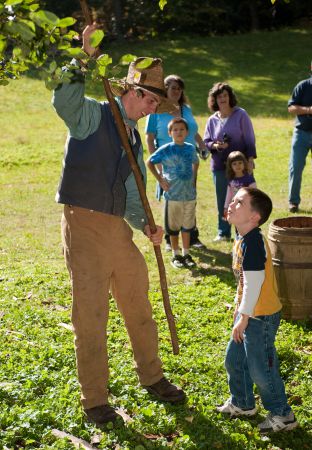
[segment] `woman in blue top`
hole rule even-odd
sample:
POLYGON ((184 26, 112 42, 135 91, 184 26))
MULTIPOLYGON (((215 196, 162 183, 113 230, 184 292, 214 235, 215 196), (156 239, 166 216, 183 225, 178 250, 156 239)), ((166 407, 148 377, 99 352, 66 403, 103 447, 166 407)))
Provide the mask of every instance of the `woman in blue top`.
MULTIPOLYGON (((198 149, 200 156, 206 160, 207 150, 203 141, 198 132, 198 126, 194 117, 190 106, 184 92, 185 86, 183 79, 176 75, 168 75, 164 81, 167 93, 167 97, 174 102, 180 105, 180 110, 177 110, 177 113, 173 115, 168 113, 156 114, 150 114, 147 118, 145 130, 147 146, 149 153, 152 154, 160 147, 171 142, 171 139, 168 133, 168 123, 175 117, 182 117, 187 121, 189 130, 188 136, 186 137, 185 142, 191 143, 198 149)), ((196 227, 191 231, 191 245, 194 247, 200 248, 204 245, 198 240, 199 233, 196 227)), ((168 241, 169 237, 165 236, 167 244, 165 249, 170 250, 170 241, 168 241)), ((160 172, 162 167, 157 167, 160 172)), ((161 193, 157 196, 160 200, 161 193)))

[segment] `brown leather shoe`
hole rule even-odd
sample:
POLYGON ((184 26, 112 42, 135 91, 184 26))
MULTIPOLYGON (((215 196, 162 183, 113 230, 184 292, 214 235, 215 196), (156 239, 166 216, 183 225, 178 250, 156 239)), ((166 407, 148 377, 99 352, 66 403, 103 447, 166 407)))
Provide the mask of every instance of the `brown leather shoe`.
POLYGON ((101 425, 110 422, 114 422, 118 417, 118 415, 114 409, 110 405, 106 404, 107 405, 102 405, 87 409, 84 410, 84 414, 86 415, 88 421, 92 422, 98 425, 101 425))
POLYGON ((291 213, 295 213, 298 212, 299 208, 297 204, 289 203, 289 210, 291 213))
POLYGON ((183 390, 169 382, 164 376, 162 379, 152 385, 148 386, 143 386, 148 392, 156 397, 160 400, 172 403, 177 403, 181 402, 185 400, 186 396, 183 390))

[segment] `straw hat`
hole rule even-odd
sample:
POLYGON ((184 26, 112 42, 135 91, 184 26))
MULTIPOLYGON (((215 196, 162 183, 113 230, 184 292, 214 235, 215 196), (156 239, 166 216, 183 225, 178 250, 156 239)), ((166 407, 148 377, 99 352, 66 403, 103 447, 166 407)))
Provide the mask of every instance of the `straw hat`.
POLYGON ((158 58, 151 58, 141 57, 130 63, 129 67, 127 77, 122 79, 110 79, 111 88, 113 93, 118 96, 123 95, 129 88, 139 88, 145 91, 155 94, 159 97, 160 103, 157 109, 157 113, 163 113, 165 112, 172 113, 176 112, 180 105, 174 103, 167 98, 166 90, 164 84, 164 80, 162 64, 162 60, 158 58))

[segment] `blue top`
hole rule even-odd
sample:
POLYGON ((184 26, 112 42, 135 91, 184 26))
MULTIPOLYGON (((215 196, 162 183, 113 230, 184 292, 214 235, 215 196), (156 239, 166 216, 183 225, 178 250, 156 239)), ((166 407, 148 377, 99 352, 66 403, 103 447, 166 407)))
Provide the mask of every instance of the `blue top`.
POLYGON ((163 168, 163 177, 169 182, 170 186, 169 191, 163 193, 166 200, 181 201, 188 201, 196 199, 196 189, 194 185, 193 170, 192 165, 199 162, 197 154, 194 146, 186 142, 182 145, 178 145, 172 142, 161 147, 152 154, 149 161, 153 164, 162 164, 163 168))
MULTIPOLYGON (((156 149, 166 144, 171 142, 171 138, 168 133, 168 123, 175 117, 168 113, 164 113, 160 114, 151 114, 147 117, 145 129, 145 133, 151 133, 155 135, 155 145, 156 149)), ((185 140, 187 142, 195 146, 196 145, 195 136, 198 131, 198 126, 193 116, 191 108, 187 105, 183 105, 182 110, 181 116, 188 122, 189 132, 185 140)))
MULTIPOLYGON (((303 80, 298 83, 295 87, 293 91, 292 96, 288 102, 288 106, 294 105, 307 106, 312 106, 312 77, 308 78, 310 79, 303 80)), ((295 125, 296 128, 306 131, 312 131, 312 115, 305 114, 303 115, 296 116, 295 125)))

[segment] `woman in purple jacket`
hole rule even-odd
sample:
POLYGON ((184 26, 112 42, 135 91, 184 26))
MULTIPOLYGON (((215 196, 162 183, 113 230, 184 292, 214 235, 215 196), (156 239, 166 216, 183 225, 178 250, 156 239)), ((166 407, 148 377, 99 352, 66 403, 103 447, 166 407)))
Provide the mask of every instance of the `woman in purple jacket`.
POLYGON ((217 82, 209 92, 208 99, 208 107, 214 114, 209 117, 205 128, 204 141, 206 146, 211 153, 211 168, 215 187, 218 211, 218 234, 214 240, 216 242, 224 240, 229 240, 231 236, 231 229, 229 223, 223 219, 224 204, 227 190, 226 165, 226 161, 228 156, 232 151, 239 150, 244 153, 248 161, 248 169, 249 173, 253 173, 254 164, 253 160, 256 158, 255 135, 251 121, 245 110, 237 106, 237 100, 235 95, 231 86, 223 82, 217 82))

